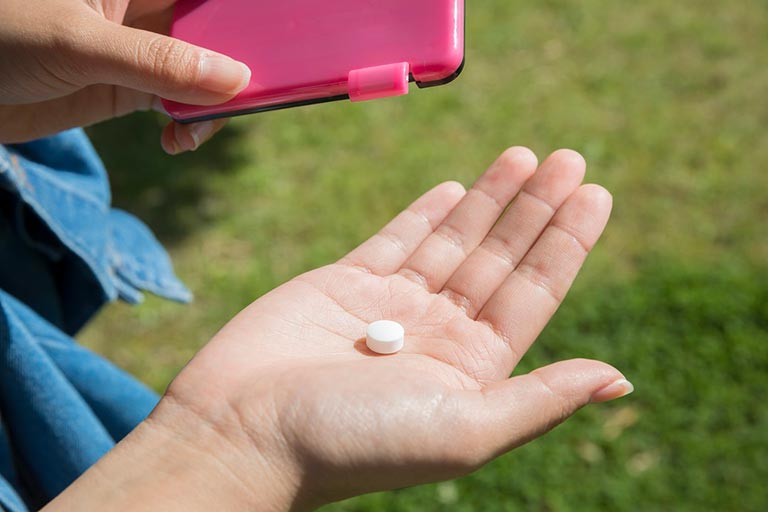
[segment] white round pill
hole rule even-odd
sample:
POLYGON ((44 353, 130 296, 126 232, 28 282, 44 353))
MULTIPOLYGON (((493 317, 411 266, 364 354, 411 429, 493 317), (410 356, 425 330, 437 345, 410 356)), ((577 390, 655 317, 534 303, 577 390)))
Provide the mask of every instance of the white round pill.
POLYGON ((399 323, 388 320, 381 320, 369 324, 367 328, 366 344, 369 349, 379 354, 393 354, 401 350, 404 344, 404 328, 399 323))

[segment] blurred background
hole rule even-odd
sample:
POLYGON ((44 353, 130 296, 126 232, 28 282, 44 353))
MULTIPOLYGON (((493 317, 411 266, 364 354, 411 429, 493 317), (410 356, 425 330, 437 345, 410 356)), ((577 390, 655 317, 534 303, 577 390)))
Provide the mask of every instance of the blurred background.
POLYGON ((605 185, 615 196, 615 212, 606 233, 557 316, 522 363, 519 373, 562 358, 593 357, 613 363, 637 385, 635 394, 620 402, 588 408, 548 435, 500 459, 475 474, 453 482, 367 496, 327 507, 326 511, 505 511, 768 510, 768 226, 768 5, 764 0, 713 1, 485 0, 467 5, 467 64, 464 74, 450 86, 411 92, 410 96, 360 104, 338 103, 244 117, 196 153, 171 159, 159 150, 160 118, 147 113, 97 126, 89 131, 111 174, 115 204, 143 218, 171 250, 179 274, 197 295, 193 305, 182 306, 150 298, 141 306, 111 305, 79 339, 161 392, 180 368, 225 322, 255 298, 305 270, 333 262, 368 236, 421 193, 442 180, 457 179, 468 185, 508 145, 528 145, 542 157, 562 146, 582 151, 589 163, 588 180, 605 185))

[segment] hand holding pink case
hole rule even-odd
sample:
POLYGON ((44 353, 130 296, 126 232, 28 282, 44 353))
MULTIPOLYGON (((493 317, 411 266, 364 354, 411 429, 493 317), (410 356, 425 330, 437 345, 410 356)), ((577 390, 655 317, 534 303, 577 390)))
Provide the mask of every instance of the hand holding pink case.
POLYGON ((220 106, 194 106, 164 100, 165 110, 178 121, 189 122, 349 98, 352 102, 407 94, 409 81, 415 81, 420 88, 449 83, 461 72, 464 59, 464 0, 179 0, 176 6, 171 36, 219 52, 246 63, 252 70, 251 83, 236 98, 220 106))

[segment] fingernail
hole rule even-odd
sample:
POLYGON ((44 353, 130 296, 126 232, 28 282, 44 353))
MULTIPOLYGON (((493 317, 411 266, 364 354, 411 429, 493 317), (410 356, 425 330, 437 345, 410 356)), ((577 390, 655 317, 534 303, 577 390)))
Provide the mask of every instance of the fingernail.
POLYGON ((197 145, 192 132, 192 127, 190 126, 177 123, 174 123, 173 128, 173 145, 175 150, 182 152, 191 151, 195 149, 197 145))
POLYGON ((190 149, 194 151, 203 143, 207 141, 212 135, 214 131, 214 123, 211 121, 206 121, 202 122, 196 123, 191 126, 189 131, 194 143, 194 147, 190 149))
POLYGON ((170 148, 163 148, 165 149, 167 154, 173 156, 178 155, 181 151, 181 150, 175 142, 173 142, 170 148))
POLYGON ((235 94, 242 90, 249 84, 251 76, 251 71, 246 65, 242 63, 221 55, 215 54, 205 54, 200 61, 200 78, 199 85, 203 88, 213 92, 228 94, 235 94))
POLYGON ((172 146, 172 150, 171 155, 176 155, 182 152, 183 151, 180 145, 175 141, 173 141, 172 146))
POLYGON ((590 402, 595 403, 607 402, 621 398, 630 394, 634 391, 634 387, 632 383, 625 379, 620 379, 601 389, 592 395, 590 402))

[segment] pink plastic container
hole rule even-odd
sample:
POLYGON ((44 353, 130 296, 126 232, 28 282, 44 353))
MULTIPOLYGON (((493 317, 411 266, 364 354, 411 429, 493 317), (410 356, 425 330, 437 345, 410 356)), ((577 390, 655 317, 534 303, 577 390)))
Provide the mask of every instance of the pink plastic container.
POLYGON ((464 60, 464 0, 179 0, 176 5, 171 36, 217 51, 248 64, 253 74, 249 86, 234 99, 220 106, 196 106, 164 101, 164 106, 171 116, 180 121, 191 122, 343 99, 360 101, 407 94, 409 80, 423 88, 448 83, 460 74, 464 60))

